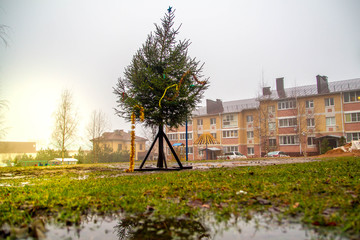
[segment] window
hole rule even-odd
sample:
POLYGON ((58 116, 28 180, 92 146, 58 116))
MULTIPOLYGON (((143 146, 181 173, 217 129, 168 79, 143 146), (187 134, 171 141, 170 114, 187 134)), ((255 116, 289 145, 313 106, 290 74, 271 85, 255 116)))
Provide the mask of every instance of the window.
POLYGON ((192 119, 190 119, 188 120, 187 121, 188 126, 192 125, 192 119))
POLYGON ((223 149, 224 153, 231 152, 237 152, 238 150, 238 146, 225 146, 223 149))
POLYGON ((234 138, 238 137, 238 130, 230 130, 226 131, 223 131, 223 138, 234 138))
POLYGON ((248 115, 247 117, 246 115, 246 120, 248 123, 253 122, 253 116, 252 115, 248 115))
POLYGON ((229 121, 227 122, 233 121, 234 116, 232 115, 228 115, 224 116, 224 121, 229 121))
POLYGON ((269 139, 269 146, 271 147, 275 147, 276 145, 276 139, 269 139))
POLYGON ((347 133, 346 138, 347 138, 347 142, 356 141, 356 140, 360 140, 360 132, 355 132, 353 133, 347 133))
POLYGON ((143 149, 143 144, 139 144, 139 150, 142 151, 143 149))
POLYGON ((188 154, 193 154, 193 147, 188 147, 188 154))
POLYGON ((247 134, 247 138, 250 139, 254 138, 254 132, 252 131, 248 131, 247 134))
POLYGON ((335 126, 336 124, 335 117, 327 117, 326 120, 326 126, 335 126))
POLYGON ((295 118, 288 118, 284 119, 279 119, 279 127, 289 127, 296 126, 297 124, 297 119, 295 118))
POLYGON ((308 137, 307 140, 307 144, 308 146, 312 146, 315 145, 315 137, 308 137))
POLYGON ((271 113, 275 113, 275 106, 268 106, 268 112, 271 113))
POLYGON ((237 115, 224 115, 223 120, 223 126, 226 127, 233 127, 237 126, 237 115))
POLYGON ((216 125, 216 118, 210 118, 210 124, 212 125, 216 125))
POLYGON ((313 118, 308 118, 307 121, 307 127, 314 127, 315 125, 315 119, 313 118))
MULTIPOLYGON (((186 140, 186 133, 180 133, 179 139, 182 140, 186 140)), ((192 138, 192 133, 188 133, 188 140, 191 140, 192 138)))
POLYGON ((274 122, 269 122, 268 125, 270 131, 276 130, 276 123, 274 122))
POLYGON ((295 100, 290 100, 292 101, 284 101, 278 102, 278 108, 279 110, 286 109, 292 109, 296 108, 296 104, 295 100))
POLYGON ((216 135, 217 137, 216 133, 211 133, 211 134, 216 140, 216 135))
POLYGON ((248 147, 247 150, 247 154, 250 155, 254 155, 254 148, 252 147, 248 147))
POLYGON ((118 151, 121 151, 122 149, 122 144, 118 144, 118 151))
POLYGON ((180 133, 179 136, 180 141, 181 140, 185 140, 186 138, 186 133, 180 133))
POLYGON ((334 106, 334 98, 325 98, 325 106, 334 106))
POLYGON ((314 108, 314 104, 313 100, 307 100, 305 106, 307 108, 314 108))
POLYGON ((177 133, 168 133, 167 135, 169 140, 177 140, 178 138, 177 133))
POLYGON ((347 123, 356 122, 360 122, 360 112, 355 112, 357 113, 349 113, 345 114, 345 122, 347 123))
POLYGON ((203 156, 204 152, 204 151, 199 150, 198 152, 199 156, 203 156))
POLYGON ((280 145, 295 145, 299 143, 299 139, 297 135, 290 135, 288 136, 281 136, 279 137, 280 143, 280 145))
POLYGON ((197 119, 197 124, 198 126, 202 126, 203 124, 203 119, 197 119))
POLYGON ((352 92, 344 93, 344 102, 359 102, 360 100, 360 91, 355 91, 357 92, 352 92))

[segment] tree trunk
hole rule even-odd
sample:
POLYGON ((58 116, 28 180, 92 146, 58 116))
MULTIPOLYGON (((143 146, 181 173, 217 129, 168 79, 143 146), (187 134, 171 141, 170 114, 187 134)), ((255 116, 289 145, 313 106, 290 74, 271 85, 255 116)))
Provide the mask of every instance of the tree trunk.
POLYGON ((163 168, 165 162, 165 168, 166 166, 166 160, 164 152, 163 136, 164 134, 163 130, 163 126, 161 124, 159 127, 159 137, 158 141, 159 147, 158 152, 159 150, 158 156, 157 167, 159 168, 163 168))

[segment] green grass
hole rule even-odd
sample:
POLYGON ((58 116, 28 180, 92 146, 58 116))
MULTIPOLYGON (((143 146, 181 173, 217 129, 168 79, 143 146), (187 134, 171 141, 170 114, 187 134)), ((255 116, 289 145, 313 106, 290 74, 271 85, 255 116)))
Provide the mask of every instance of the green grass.
POLYGON ((146 173, 125 173, 121 170, 105 164, 52 167, 0 168, 0 226, 6 223, 13 225, 32 222, 39 216, 51 217, 57 221, 79 223, 82 214, 108 214, 120 212, 135 214, 141 214, 154 209, 153 214, 165 217, 174 217, 184 215, 195 217, 199 211, 210 211, 220 218, 233 214, 251 217, 254 212, 272 212, 277 219, 292 217, 316 226, 326 226, 356 235, 360 235, 360 158, 348 157, 316 162, 268 166, 221 168, 205 170, 194 170, 174 172, 146 173), (10 173, 12 177, 20 176, 20 178, 8 179, 10 173))

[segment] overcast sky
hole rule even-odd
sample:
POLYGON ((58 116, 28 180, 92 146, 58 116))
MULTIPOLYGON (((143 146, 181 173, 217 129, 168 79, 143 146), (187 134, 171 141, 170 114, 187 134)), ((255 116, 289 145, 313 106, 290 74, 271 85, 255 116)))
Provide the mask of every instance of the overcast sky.
POLYGON ((225 101, 251 98, 256 97, 263 79, 267 86, 275 88, 275 77, 285 77, 285 87, 316 84, 315 76, 319 74, 328 76, 330 82, 360 77, 360 0, 354 0, 232 0, 212 1, 198 0, 160 1, 136 0, 132 1, 112 0, 0 0, 0 23, 8 26, 9 47, 0 44, 0 98, 9 101, 9 108, 6 118, 9 130, 5 140, 20 141, 38 141, 38 147, 45 147, 50 141, 54 120, 53 115, 63 89, 70 89, 74 96, 74 101, 79 110, 80 122, 79 135, 85 140, 85 130, 90 113, 97 108, 103 110, 110 118, 112 129, 121 129, 130 130, 130 125, 114 114, 116 99, 112 89, 115 85, 118 77, 123 76, 124 68, 130 64, 132 57, 145 41, 149 33, 155 30, 154 23, 159 23, 169 6, 176 10, 175 26, 182 24, 178 40, 190 39, 192 43, 189 50, 190 55, 205 63, 204 72, 205 76, 210 77, 210 87, 205 94, 205 99, 221 99, 225 101))

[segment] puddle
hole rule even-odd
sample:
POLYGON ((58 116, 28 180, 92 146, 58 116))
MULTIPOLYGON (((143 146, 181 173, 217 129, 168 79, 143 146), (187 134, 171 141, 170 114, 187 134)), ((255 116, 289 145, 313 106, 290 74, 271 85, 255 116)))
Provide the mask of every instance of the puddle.
MULTIPOLYGON (((27 176, 12 176, 11 174, 6 177, 1 177, 0 180, 15 179, 25 178, 27 176)), ((4 173, 3 175, 5 175, 4 173)))
POLYGON ((7 183, 0 183, 0 187, 10 187, 13 186, 7 183))
POLYGON ((71 179, 78 180, 85 180, 90 176, 88 175, 84 175, 82 176, 78 176, 78 178, 73 178, 71 179))
POLYGON ((216 240, 251 239, 255 240, 260 239, 272 240, 287 239, 295 240, 314 239, 324 239, 345 240, 350 239, 331 232, 317 228, 309 228, 298 223, 284 222, 280 224, 275 221, 266 220, 262 217, 258 216, 248 221, 233 217, 230 218, 226 221, 218 221, 212 216, 207 215, 194 220, 185 217, 181 218, 163 219, 160 218, 131 216, 116 219, 112 218, 99 218, 95 217, 85 219, 79 227, 59 227, 53 224, 46 224, 46 235, 47 239, 115 239, 119 240, 142 239, 209 239, 216 240))
POLYGON ((22 182, 18 185, 14 185, 7 183, 0 183, 0 187, 23 187, 27 185, 34 185, 29 183, 31 182, 22 182))

